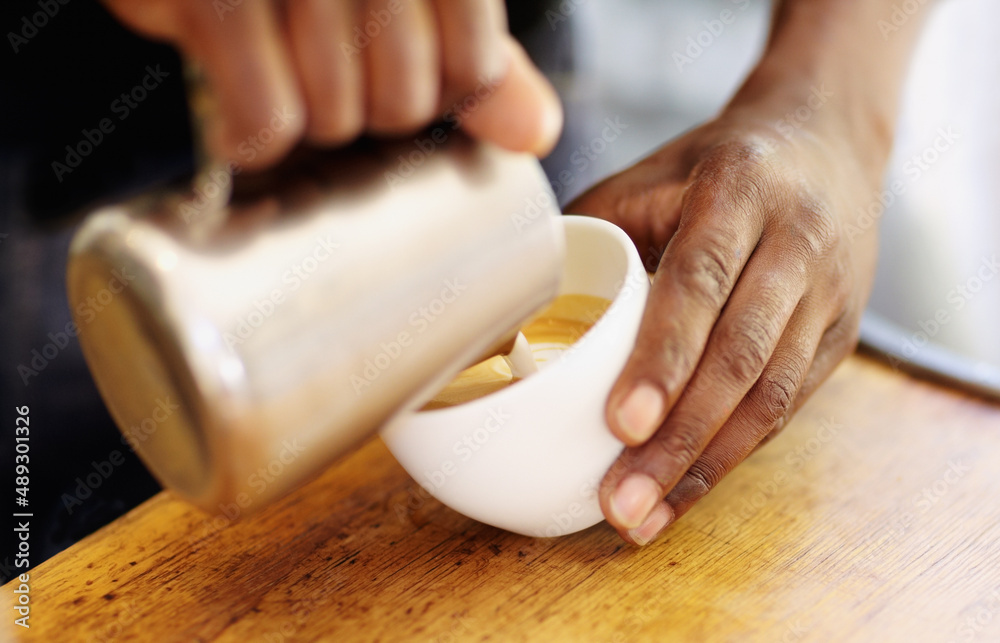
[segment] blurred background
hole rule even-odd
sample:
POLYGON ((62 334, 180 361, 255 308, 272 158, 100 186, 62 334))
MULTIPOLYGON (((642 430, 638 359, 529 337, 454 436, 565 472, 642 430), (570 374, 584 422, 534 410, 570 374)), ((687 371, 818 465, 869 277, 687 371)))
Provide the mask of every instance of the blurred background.
MULTIPOLYGON (((16 0, 0 7, 0 29, 4 35, 0 80, 0 296, 0 416, 3 426, 0 454, 4 481, 3 524, 7 525, 14 498, 14 406, 30 406, 30 506, 14 510, 31 512, 31 561, 32 567, 118 516, 159 489, 136 456, 121 444, 120 436, 95 389, 75 338, 57 342, 48 336, 63 331, 71 319, 65 294, 66 253, 78 217, 90 205, 124 196, 187 171, 191 165, 190 139, 179 59, 171 48, 147 42, 120 27, 98 3, 88 1, 57 4, 59 11, 22 44, 7 34, 32 35, 23 20, 40 11, 39 3, 16 0), (116 126, 79 165, 58 179, 51 163, 66 161, 66 145, 76 146, 83 137, 80 130, 96 128, 103 118, 112 118, 116 126), (110 105, 142 81, 147 65, 158 65, 170 75, 122 120, 110 105), (93 463, 107 462, 116 450, 125 461, 99 483, 76 488, 95 470, 93 463)), ((0 577, 7 579, 15 573, 13 531, 4 527, 0 555, 0 577)))
MULTIPOLYGON (((31 407, 32 566, 111 521, 157 491, 159 487, 121 439, 95 390, 75 339, 58 336, 70 320, 64 285, 65 257, 76 223, 89 209, 189 173, 192 167, 191 137, 179 60, 171 48, 146 41, 121 28, 97 3, 81 1, 66 4, 31 36, 6 40, 0 77, 0 325, 0 398, 3 422, 0 456, 4 472, 12 469, 14 406, 31 407), (81 132, 112 116, 116 126, 71 173, 53 169, 83 137, 81 132), (122 120, 112 106, 156 65, 167 74, 122 120), (102 476, 111 457, 125 460, 102 476), (81 484, 96 471, 100 485, 81 484)), ((865 332, 870 344, 896 357, 897 367, 932 368, 985 394, 1000 394, 1000 342, 995 331, 1000 314, 1000 280, 976 275, 1000 250, 1000 58, 997 48, 1000 5, 993 0, 951 0, 935 9, 913 66, 889 180, 904 181, 906 190, 874 218, 882 222, 882 260, 865 332), (934 147, 941 127, 960 134, 914 177, 912 158, 934 147), (954 294, 956 287, 977 288, 969 297, 954 294), (930 324, 943 308, 949 322, 930 324)), ((603 177, 624 168, 719 110, 753 65, 766 37, 770 6, 765 0, 564 0, 560 2, 509 3, 511 27, 558 89, 567 110, 566 130, 555 152, 543 162, 563 204, 603 177), (706 27, 728 9, 736 18, 718 34, 706 27), (600 137, 608 119, 618 124, 613 142, 600 137)), ((24 17, 39 12, 38 1, 7 0, 0 11, 3 34, 25 32, 24 17)), ((12 532, 4 530, 0 561, 0 581, 14 575, 12 532)))

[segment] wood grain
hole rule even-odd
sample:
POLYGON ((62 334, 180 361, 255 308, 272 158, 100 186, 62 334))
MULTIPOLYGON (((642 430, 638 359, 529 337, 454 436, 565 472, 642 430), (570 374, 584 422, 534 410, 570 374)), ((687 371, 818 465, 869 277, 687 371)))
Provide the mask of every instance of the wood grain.
MULTIPOLYGON (((437 503, 411 481, 377 439, 286 500, 243 522, 208 517, 162 494, 31 572, 31 630, 11 626, 13 611, 4 609, 8 641, 556 641, 1000 641, 1000 408, 895 372, 864 357, 850 357, 780 436, 758 452, 656 543, 642 550, 625 546, 605 524, 555 541, 517 536, 468 520, 437 503)), ((14 585, 3 588, 8 606, 14 585)))

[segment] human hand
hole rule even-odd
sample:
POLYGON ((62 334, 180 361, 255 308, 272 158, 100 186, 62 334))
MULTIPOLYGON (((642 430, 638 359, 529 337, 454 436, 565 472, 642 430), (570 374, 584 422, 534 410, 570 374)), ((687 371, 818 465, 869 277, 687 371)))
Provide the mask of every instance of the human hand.
POLYGON ((786 91, 762 99, 757 91, 744 92, 718 118, 690 132, 583 195, 566 211, 603 217, 624 228, 647 259, 647 266, 658 266, 634 351, 607 400, 607 421, 613 432, 629 446, 601 484, 600 500, 607 519, 627 541, 644 545, 706 494, 759 445, 780 428, 856 344, 859 321, 872 284, 877 248, 875 229, 863 230, 856 222, 878 189, 889 142, 872 138, 832 101, 816 107, 800 129, 783 126, 781 118, 809 102, 810 88, 798 94, 786 91))
POLYGON ((338 145, 367 132, 377 135, 400 135, 415 131, 440 117, 476 137, 512 150, 545 155, 554 146, 562 126, 562 111, 554 91, 507 32, 505 10, 502 0, 252 0, 209 2, 202 0, 105 0, 106 5, 127 25, 145 35, 173 43, 188 58, 201 65, 218 102, 218 118, 204 125, 206 142, 215 155, 254 170, 274 163, 303 137, 318 145, 338 145), (248 146, 266 129, 271 129, 266 145, 248 146), (276 113, 284 116, 272 127, 276 113))

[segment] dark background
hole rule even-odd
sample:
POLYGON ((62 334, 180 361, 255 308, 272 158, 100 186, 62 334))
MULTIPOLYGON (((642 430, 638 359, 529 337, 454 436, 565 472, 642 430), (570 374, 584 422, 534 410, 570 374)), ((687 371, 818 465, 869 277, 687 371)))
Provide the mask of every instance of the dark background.
MULTIPOLYGON (((173 48, 144 40, 121 27, 100 5, 90 0, 41 0, 54 15, 35 16, 44 10, 37 0, 6 0, 0 7, 0 194, 0 423, 0 469, 4 474, 0 508, 0 582, 28 569, 15 567, 14 511, 31 511, 30 561, 31 568, 112 520, 155 493, 160 487, 123 443, 94 386, 75 338, 25 384, 17 366, 31 367, 34 350, 41 351, 71 319, 65 296, 64 276, 67 250, 76 223, 88 209, 190 173, 193 165, 190 128, 179 59, 173 48), (15 407, 30 406, 30 482, 27 508, 15 507, 14 439, 15 407), (52 162, 66 162, 66 145, 75 147, 83 137, 82 130, 93 130, 106 117, 116 126, 72 172, 58 180, 52 162), (115 100, 141 82, 148 64, 170 74, 123 120, 111 108, 115 100), (104 465, 117 452, 125 459, 77 502, 78 484, 104 465), (12 43, 10 33, 27 38, 24 42, 12 43), (39 26, 25 26, 34 16, 39 26)), ((547 2, 509 3, 511 27, 517 33, 526 32, 543 15, 547 2)))
MULTIPOLYGON (((16 367, 31 366, 32 350, 41 350, 70 320, 63 284, 67 249, 79 211, 101 201, 116 198, 191 170, 190 134, 178 56, 171 48, 142 40, 119 26, 99 5, 87 0, 70 0, 14 52, 8 33, 32 33, 21 20, 43 10, 36 2, 6 1, 0 11, 0 61, 0 234, 0 286, 0 468, 4 473, 0 506, 5 526, 12 524, 11 511, 31 511, 30 562, 32 567, 105 524, 156 492, 159 488, 135 455, 123 446, 86 369, 75 337, 26 386, 16 367), (14 440, 15 406, 30 406, 30 482, 27 508, 15 509, 14 440), (82 138, 81 129, 94 129, 103 118, 110 118, 116 126, 75 169, 58 180, 50 164, 65 161, 67 145, 75 146, 82 138), (110 110, 113 101, 142 81, 147 65, 158 65, 170 75, 124 118, 110 110), (78 481, 94 471, 93 462, 103 463, 117 449, 125 459, 80 503, 65 507, 62 494, 74 495, 78 481)), ((16 544, 12 527, 3 528, 0 553, 0 580, 26 570, 12 566, 16 544)))

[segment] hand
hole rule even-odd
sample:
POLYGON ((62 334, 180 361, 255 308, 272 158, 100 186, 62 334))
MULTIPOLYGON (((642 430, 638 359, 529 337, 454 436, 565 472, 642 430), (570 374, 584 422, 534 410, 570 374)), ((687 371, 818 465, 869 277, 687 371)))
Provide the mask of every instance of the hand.
POLYGON ((894 0, 775 0, 771 34, 760 62, 722 114, 585 194, 567 210, 605 217, 625 229, 657 269, 634 351, 609 396, 606 415, 611 430, 629 446, 606 476, 598 493, 607 519, 627 541, 645 545, 708 492, 731 470, 786 422, 856 343, 860 317, 873 281, 877 241, 871 216, 891 148, 901 84, 926 11, 887 35, 874 28, 894 6, 894 0))
POLYGON ((511 150, 547 154, 559 136, 563 117, 555 92, 507 32, 503 0, 252 0, 208 2, 204 0, 104 0, 109 8, 127 25, 148 36, 169 41, 202 66, 217 99, 221 119, 206 126, 207 145, 218 157, 230 159, 251 170, 275 163, 302 137, 322 146, 346 143, 366 131, 378 135, 398 135, 414 132, 441 116, 475 136, 511 150), (271 131, 263 148, 247 146, 271 123, 276 111, 287 116, 271 131))
POLYGON ((607 420, 614 433, 629 446, 601 485, 600 498, 607 519, 627 541, 644 545, 706 494, 743 459, 783 425, 856 344, 859 320, 873 281, 877 247, 875 228, 864 230, 857 219, 877 193, 888 143, 857 135, 834 101, 817 107, 799 129, 779 124, 782 117, 809 101, 807 88, 796 96, 784 91, 779 99, 738 99, 720 117, 694 130, 584 194, 566 210, 603 217, 625 229, 656 273, 634 351, 607 400, 607 420))

